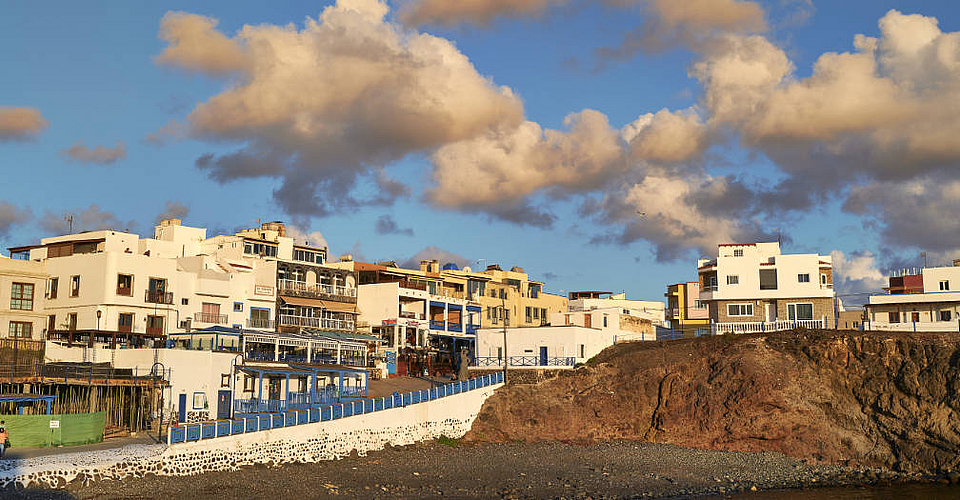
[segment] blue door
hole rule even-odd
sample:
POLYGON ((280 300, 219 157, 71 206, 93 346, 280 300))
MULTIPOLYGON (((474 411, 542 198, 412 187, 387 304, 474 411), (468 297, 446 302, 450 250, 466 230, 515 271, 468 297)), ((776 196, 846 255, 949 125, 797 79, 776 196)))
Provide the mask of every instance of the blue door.
POLYGON ((218 408, 217 419, 229 419, 230 415, 232 399, 232 394, 230 390, 220 390, 218 393, 218 408))
POLYGON ((545 346, 540 346, 540 360, 539 365, 542 366, 546 366, 547 364, 547 347, 545 346))
POLYGON ((184 393, 179 395, 178 416, 178 423, 185 423, 186 419, 187 395, 184 393))
POLYGON ((396 352, 390 351, 385 351, 385 358, 387 369, 389 374, 397 374, 397 356, 396 352))

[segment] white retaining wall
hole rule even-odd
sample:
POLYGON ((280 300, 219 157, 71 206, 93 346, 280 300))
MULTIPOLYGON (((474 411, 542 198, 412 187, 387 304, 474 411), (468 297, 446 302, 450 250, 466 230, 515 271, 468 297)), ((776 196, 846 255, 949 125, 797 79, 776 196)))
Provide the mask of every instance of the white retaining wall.
POLYGON ((234 470, 241 466, 259 464, 307 463, 342 458, 355 450, 362 456, 368 452, 382 449, 387 445, 406 445, 443 436, 460 438, 469 430, 483 403, 501 384, 496 384, 427 402, 334 420, 274 429, 171 445, 131 445, 121 448, 54 455, 27 459, 0 461, 0 487, 11 485, 61 487, 74 480, 122 479, 151 473, 159 475, 191 475, 213 471, 234 470))

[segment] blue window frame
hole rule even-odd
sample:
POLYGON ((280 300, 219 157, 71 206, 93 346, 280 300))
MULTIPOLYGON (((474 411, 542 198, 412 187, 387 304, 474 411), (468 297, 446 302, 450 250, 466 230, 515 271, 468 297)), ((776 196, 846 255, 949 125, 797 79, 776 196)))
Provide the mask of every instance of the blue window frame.
POLYGON ((234 302, 233 307, 234 312, 242 312, 243 310, 243 303, 241 302, 234 302))

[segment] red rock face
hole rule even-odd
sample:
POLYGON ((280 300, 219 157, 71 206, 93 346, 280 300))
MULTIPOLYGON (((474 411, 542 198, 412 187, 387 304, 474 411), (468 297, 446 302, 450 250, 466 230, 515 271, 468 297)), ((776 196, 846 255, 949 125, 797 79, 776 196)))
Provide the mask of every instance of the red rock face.
POLYGON ((588 365, 537 384, 509 386, 488 399, 465 439, 474 441, 547 440, 590 442, 618 439, 650 441, 704 449, 738 451, 773 451, 818 462, 887 467, 907 471, 933 472, 958 468, 960 453, 960 339, 956 334, 884 334, 809 330, 765 335, 729 336, 617 345, 602 352, 588 365))

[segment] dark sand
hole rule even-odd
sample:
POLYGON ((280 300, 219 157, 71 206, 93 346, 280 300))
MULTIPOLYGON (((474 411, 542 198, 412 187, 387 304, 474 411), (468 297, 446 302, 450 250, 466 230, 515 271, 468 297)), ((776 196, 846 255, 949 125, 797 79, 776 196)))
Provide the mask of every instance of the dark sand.
POLYGON ((834 466, 811 466, 775 453, 745 453, 704 451, 650 443, 616 442, 583 446, 551 442, 466 445, 431 442, 314 464, 286 464, 278 467, 256 466, 233 472, 218 472, 189 477, 152 477, 113 481, 98 481, 88 485, 72 484, 65 490, 0 490, 0 499, 78 498, 83 499, 263 499, 268 500, 346 498, 633 498, 730 494, 742 491, 819 486, 883 483, 911 479, 886 473, 879 474, 834 466))

